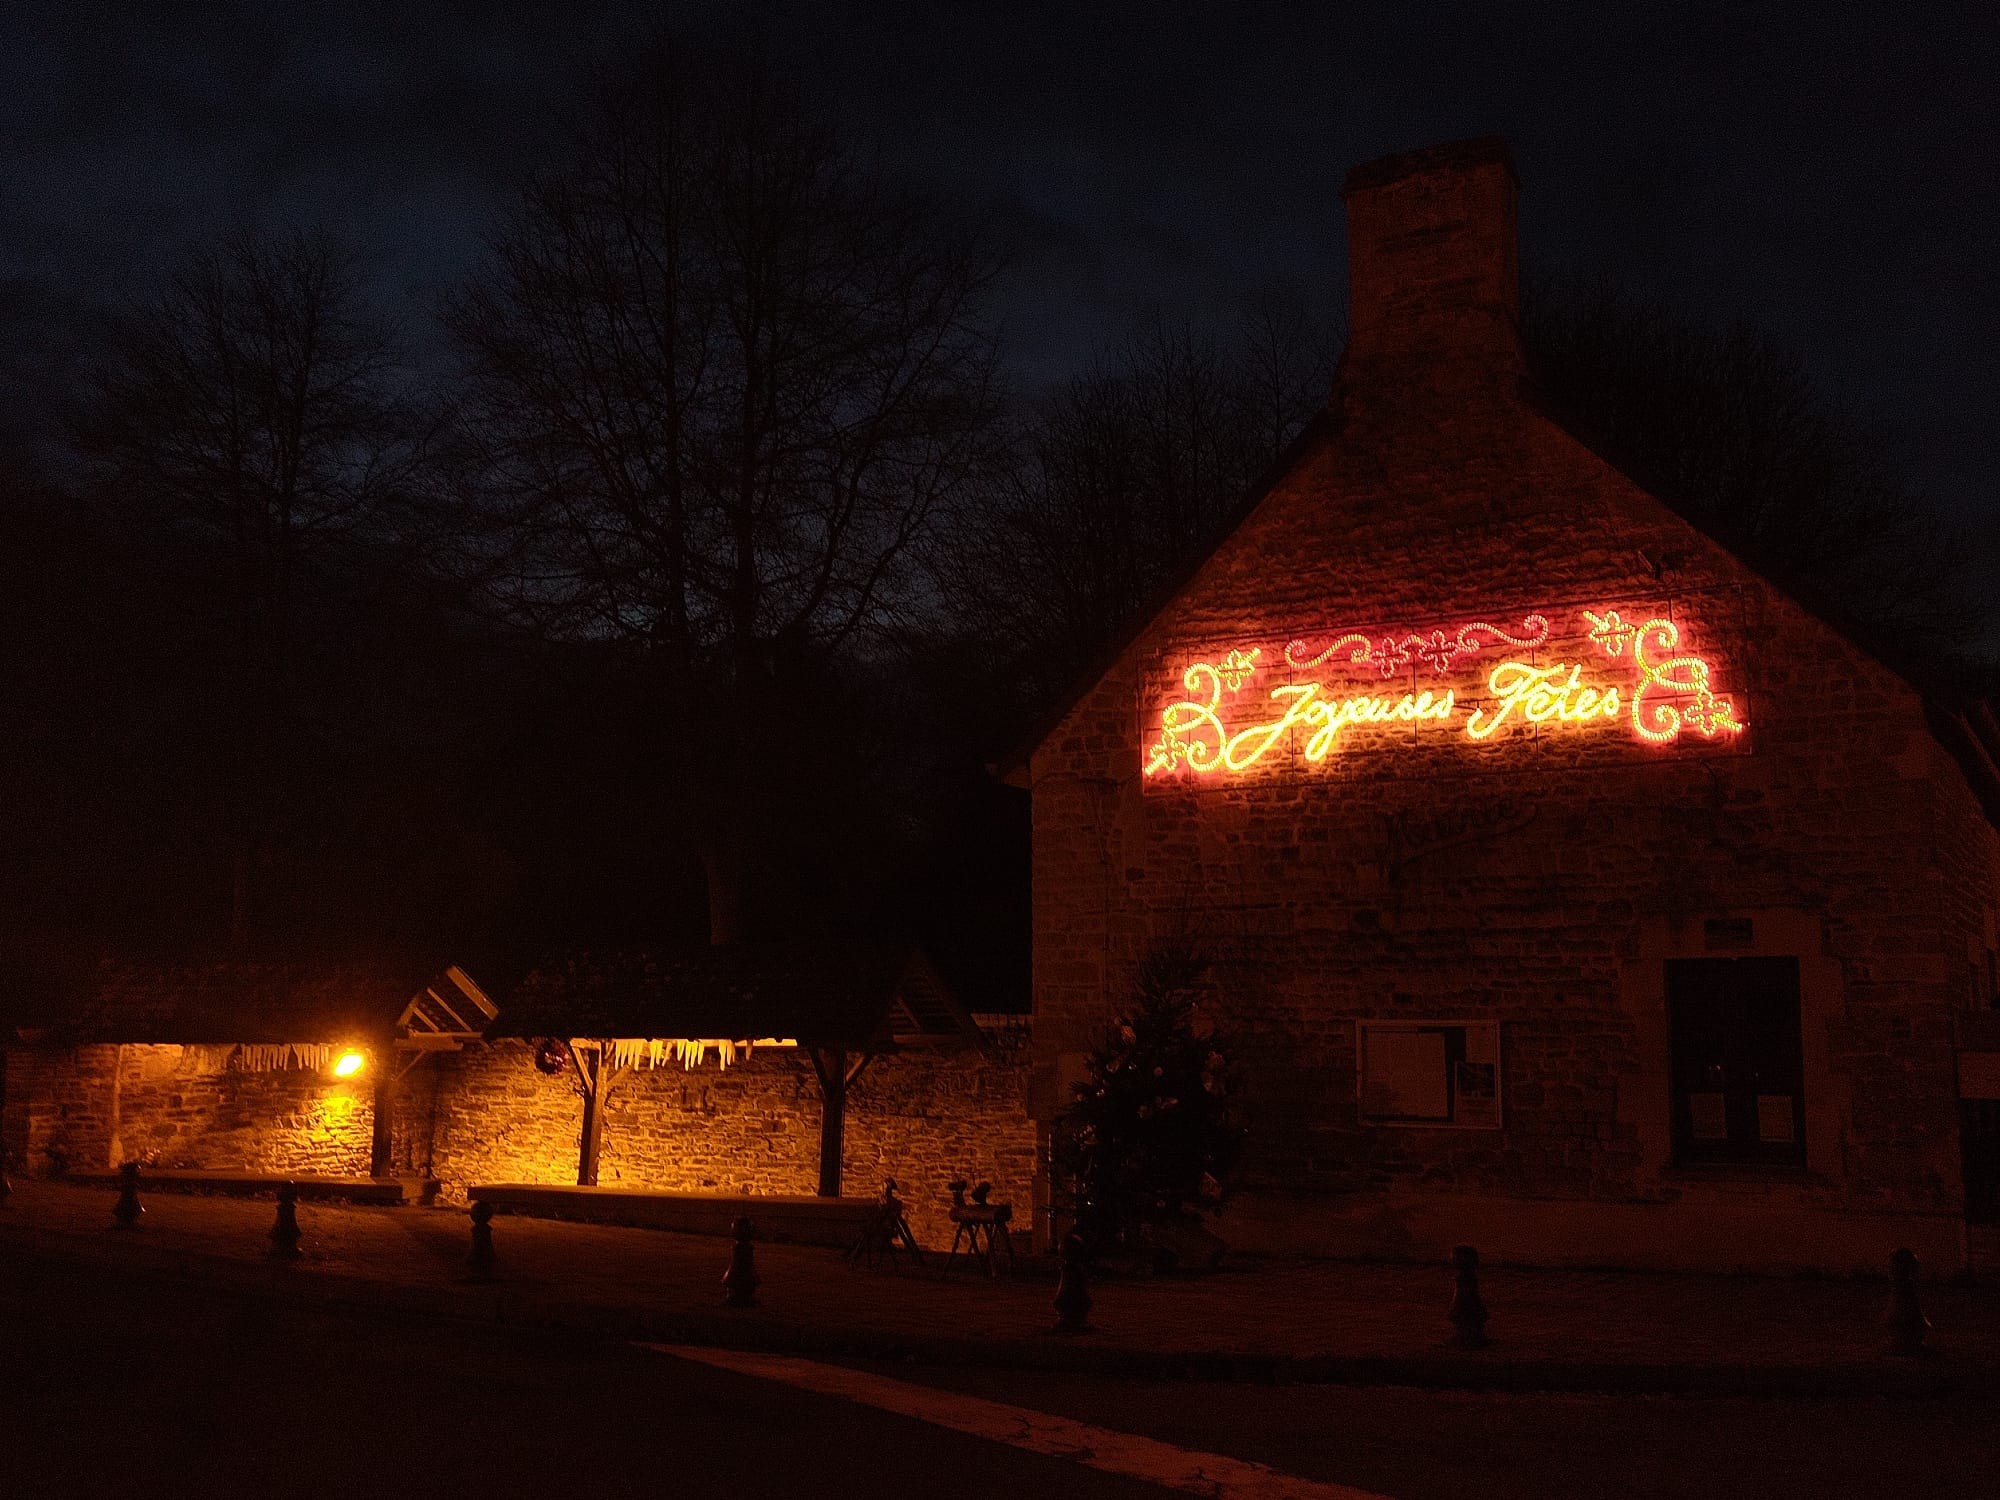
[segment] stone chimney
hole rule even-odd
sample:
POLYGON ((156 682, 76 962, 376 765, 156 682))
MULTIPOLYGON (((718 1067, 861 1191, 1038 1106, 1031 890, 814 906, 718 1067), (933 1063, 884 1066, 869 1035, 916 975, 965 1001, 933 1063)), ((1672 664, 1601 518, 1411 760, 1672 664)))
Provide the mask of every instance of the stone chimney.
POLYGON ((1349 361, 1375 366, 1411 357, 1427 366, 1463 362, 1518 370, 1522 362, 1517 328, 1519 308, 1516 202, 1518 182, 1507 145, 1496 137, 1443 144, 1383 158, 1353 169, 1342 188, 1348 223, 1349 361))

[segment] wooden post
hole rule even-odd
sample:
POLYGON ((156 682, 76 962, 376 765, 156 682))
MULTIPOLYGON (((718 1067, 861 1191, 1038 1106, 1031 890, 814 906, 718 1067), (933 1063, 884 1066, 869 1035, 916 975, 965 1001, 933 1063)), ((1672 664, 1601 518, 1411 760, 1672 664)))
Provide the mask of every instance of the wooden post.
POLYGON ((815 1047, 809 1051, 821 1090, 822 1104, 818 1194, 824 1197, 840 1197, 841 1189, 845 1106, 848 1090, 874 1055, 866 1052, 853 1060, 843 1048, 815 1047))
POLYGON ((604 1122, 604 1106, 612 1087, 623 1073, 611 1061, 611 1044, 607 1041, 589 1042, 572 1039, 568 1044, 583 1099, 583 1113, 579 1139, 578 1186, 597 1186, 604 1122))
POLYGON ((397 1079, 392 1076, 385 1058, 377 1064, 377 1075, 374 1081, 370 1176, 378 1180, 391 1176, 392 1165, 394 1093, 397 1079))

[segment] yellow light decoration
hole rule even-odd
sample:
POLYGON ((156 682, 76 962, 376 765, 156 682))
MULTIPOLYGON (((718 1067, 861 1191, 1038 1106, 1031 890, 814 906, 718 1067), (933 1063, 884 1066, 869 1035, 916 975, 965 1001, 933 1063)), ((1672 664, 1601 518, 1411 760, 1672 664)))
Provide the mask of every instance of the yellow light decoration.
POLYGON ((715 1050, 720 1068, 726 1069, 741 1058, 747 1059, 758 1047, 797 1047, 794 1038, 765 1037, 756 1039, 683 1038, 620 1038, 611 1040, 611 1062, 618 1067, 644 1066, 650 1069, 666 1066, 671 1060, 689 1072, 701 1065, 708 1051, 715 1050))
POLYGON ((1617 687, 1602 690, 1580 683, 1581 666, 1562 662, 1544 668, 1520 661, 1506 661, 1494 668, 1487 683, 1497 702, 1492 708, 1474 709, 1463 728, 1469 739, 1487 740, 1516 714, 1528 723, 1574 724, 1618 716, 1620 705, 1617 687))
POLYGON ((361 1072, 365 1064, 364 1054, 355 1050, 349 1050, 342 1053, 334 1063, 332 1069, 334 1076, 341 1078, 353 1077, 361 1072))
POLYGON ((1710 668, 1705 660, 1692 654, 1672 655, 1659 662, 1647 659, 1647 640, 1654 639, 1660 652, 1671 653, 1680 645, 1677 625, 1663 618, 1656 618, 1637 628, 1631 640, 1632 657, 1643 678, 1633 692, 1631 717, 1635 733, 1649 742, 1664 743, 1675 739, 1683 728, 1690 728, 1707 738, 1740 733, 1743 727, 1736 718, 1731 700, 1717 697, 1710 688, 1710 668), (1692 696, 1692 704, 1648 701, 1646 695, 1655 688, 1692 696))
POLYGON ((1340 747, 1345 733, 1394 728, 1458 727, 1468 740, 1487 741, 1514 727, 1592 729, 1628 718, 1641 742, 1665 745, 1689 730, 1711 740, 1743 731, 1732 701, 1713 692, 1708 661, 1680 650, 1680 628, 1662 616, 1636 626, 1609 609, 1581 612, 1580 633, 1605 656, 1629 661, 1636 679, 1627 688, 1591 679, 1582 662, 1507 658, 1494 666, 1484 680, 1489 702, 1473 702, 1461 723, 1456 689, 1341 694, 1322 679, 1303 675, 1324 667, 1334 671, 1370 668, 1382 679, 1425 668, 1444 676, 1458 660, 1501 646, 1530 654, 1549 642, 1550 622, 1544 614, 1527 614, 1515 630, 1480 621, 1449 630, 1336 634, 1322 647, 1294 639, 1282 653, 1288 679, 1243 702, 1268 706, 1249 722, 1229 704, 1261 670, 1261 647, 1235 645, 1218 661, 1195 661, 1181 675, 1186 694, 1162 708, 1158 734, 1146 747, 1143 773, 1150 779, 1176 770, 1198 777, 1241 774, 1284 757, 1278 748, 1294 746, 1307 764, 1319 764, 1340 747))

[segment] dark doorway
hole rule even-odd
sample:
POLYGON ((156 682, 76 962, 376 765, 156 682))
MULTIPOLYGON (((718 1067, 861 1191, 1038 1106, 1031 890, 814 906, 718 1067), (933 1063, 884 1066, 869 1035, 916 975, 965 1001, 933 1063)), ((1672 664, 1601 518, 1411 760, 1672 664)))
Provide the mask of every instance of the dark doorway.
POLYGON ((1679 959, 1666 964, 1668 1015, 1671 1053, 1673 1146, 1675 1162, 1803 1166, 1806 1159, 1798 963, 1795 958, 1679 959))
POLYGON ((1968 1224, 2000 1227, 2000 1099, 1960 1100, 1962 1162, 1968 1224))

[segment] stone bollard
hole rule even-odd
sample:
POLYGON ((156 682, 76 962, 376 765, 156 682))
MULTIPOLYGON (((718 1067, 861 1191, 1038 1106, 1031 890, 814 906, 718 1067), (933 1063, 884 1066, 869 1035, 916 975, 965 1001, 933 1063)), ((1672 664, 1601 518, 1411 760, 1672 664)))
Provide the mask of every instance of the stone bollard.
POLYGON ((466 1260, 467 1276, 474 1281, 489 1281, 495 1276, 497 1259, 494 1249, 491 1222, 494 1216, 494 1208, 486 1200, 476 1200, 470 1208, 471 1232, 471 1248, 466 1260))
POLYGON ((1919 1262, 1913 1251, 1900 1247, 1889 1255, 1890 1293, 1883 1321, 1887 1332, 1886 1352, 1892 1356, 1914 1357, 1922 1354, 1930 1325, 1921 1308, 1918 1289, 1919 1262))
POLYGON ((140 1216, 145 1212, 138 1198, 139 1164, 133 1160, 121 1165, 119 1194, 113 1208, 114 1227, 123 1230, 133 1230, 139 1227, 140 1216))
POLYGON ((1073 1231, 1064 1237, 1061 1249, 1061 1272, 1053 1303, 1057 1316, 1055 1330, 1059 1333, 1078 1333, 1090 1331, 1089 1316, 1093 1300, 1089 1292, 1084 1241, 1078 1233, 1073 1231))
POLYGON ((1485 1334, 1488 1312, 1481 1295, 1478 1280, 1479 1255, 1475 1247, 1462 1245, 1454 1248, 1451 1261, 1456 1271, 1456 1285, 1447 1315, 1454 1328, 1453 1342, 1461 1349, 1483 1348, 1488 1342, 1485 1334))
POLYGON ((756 1291, 761 1281, 755 1269, 752 1222, 747 1216, 737 1216, 732 1229, 734 1241, 729 1266, 723 1278, 725 1307, 747 1308, 756 1306, 756 1291))
POLYGON ((267 1253, 271 1258, 291 1261, 302 1257, 302 1252, 299 1246, 302 1235, 296 1216, 297 1189, 295 1183, 288 1181, 279 1186, 275 1221, 268 1235, 270 1247, 267 1253))

